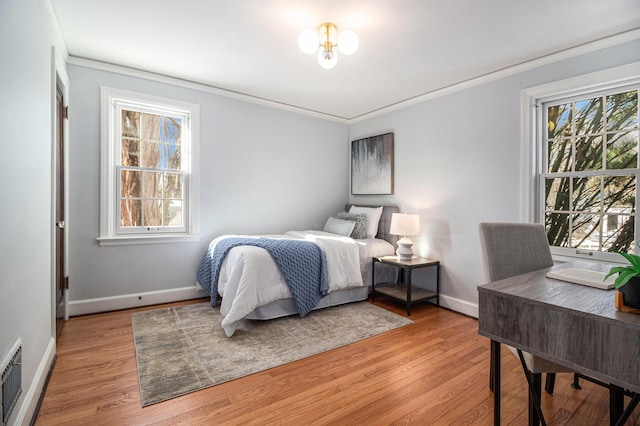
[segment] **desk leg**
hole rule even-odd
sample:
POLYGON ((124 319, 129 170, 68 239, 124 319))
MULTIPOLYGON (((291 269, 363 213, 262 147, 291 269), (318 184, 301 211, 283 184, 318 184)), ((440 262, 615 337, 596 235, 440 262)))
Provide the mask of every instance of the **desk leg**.
POLYGON ((640 394, 636 393, 632 393, 632 398, 622 414, 616 421, 616 426, 623 426, 630 416, 640 401, 640 394))
POLYGON ((500 426, 500 418, 501 410, 500 405, 501 395, 500 372, 501 367, 500 346, 499 342, 491 340, 491 374, 490 385, 493 385, 494 401, 494 426, 500 426))
POLYGON ((489 387, 490 391, 494 392, 494 375, 495 353, 495 349, 493 344, 491 344, 490 347, 490 362, 489 383, 489 387))
POLYGON ((541 401, 541 393, 542 373, 532 373, 531 375, 532 385, 529 394, 529 403, 528 407, 529 415, 529 425, 535 426, 539 425, 541 421, 540 417, 538 413, 538 407, 540 407, 541 401))
POLYGON ((624 410, 624 389, 618 386, 612 384, 609 386, 610 400, 610 425, 616 425, 624 410))

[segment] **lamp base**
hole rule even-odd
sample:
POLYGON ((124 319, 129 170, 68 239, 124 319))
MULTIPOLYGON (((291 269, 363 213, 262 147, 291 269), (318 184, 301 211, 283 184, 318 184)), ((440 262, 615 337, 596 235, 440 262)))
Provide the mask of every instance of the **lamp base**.
POLYGON ((396 251, 397 257, 398 255, 398 260, 409 260, 413 257, 413 253, 412 248, 413 242, 408 238, 404 237, 397 242, 398 247, 396 251))

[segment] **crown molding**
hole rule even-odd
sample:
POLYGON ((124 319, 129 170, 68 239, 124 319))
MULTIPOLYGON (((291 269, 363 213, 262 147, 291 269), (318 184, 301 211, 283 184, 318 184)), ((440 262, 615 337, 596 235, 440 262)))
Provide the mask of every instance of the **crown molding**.
POLYGON ((348 118, 329 114, 250 95, 205 84, 147 71, 70 55, 68 57, 68 64, 86 67, 130 76, 173 85, 264 106, 345 124, 351 124, 366 120, 430 100, 470 88, 553 63, 618 45, 635 40, 640 39, 640 28, 638 28, 569 48, 550 54, 459 82, 388 105, 357 116, 348 118))
POLYGON ((217 87, 174 77, 119 65, 94 60, 71 55, 67 62, 69 64, 135 77, 203 92, 234 99, 246 102, 268 107, 287 111, 341 123, 347 124, 349 120, 345 118, 271 100, 217 87))
POLYGON ((395 103, 350 119, 348 123, 355 123, 430 100, 510 76, 564 60, 618 45, 635 40, 640 39, 640 28, 639 28, 589 42, 531 60, 527 61, 482 75, 400 101, 395 103))

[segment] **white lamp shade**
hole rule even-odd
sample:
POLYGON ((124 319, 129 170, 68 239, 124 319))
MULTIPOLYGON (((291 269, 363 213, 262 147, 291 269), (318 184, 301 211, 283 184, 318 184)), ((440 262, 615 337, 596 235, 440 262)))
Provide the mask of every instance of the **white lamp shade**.
POLYGON ((420 223, 418 215, 409 214, 393 213, 391 218, 390 233, 394 235, 411 236, 415 236, 420 234, 420 223))
POLYGON ((349 30, 345 30, 340 33, 338 37, 338 47, 341 53, 345 55, 350 55, 354 53, 358 50, 359 44, 359 39, 356 33, 349 30))
POLYGON ((298 37, 298 46, 304 53, 309 54, 315 53, 318 49, 319 45, 319 38, 317 30, 306 29, 301 31, 298 37))
POLYGON ((318 62, 322 68, 327 69, 331 69, 335 67, 338 59, 337 51, 333 50, 331 52, 327 52, 326 53, 324 49, 320 49, 317 56, 318 62))

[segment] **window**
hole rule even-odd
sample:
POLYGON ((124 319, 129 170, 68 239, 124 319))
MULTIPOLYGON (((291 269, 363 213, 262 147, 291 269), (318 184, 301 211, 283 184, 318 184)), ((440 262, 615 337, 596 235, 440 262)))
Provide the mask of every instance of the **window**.
POLYGON ((638 89, 616 89, 602 94, 570 98, 542 104, 544 117, 542 123, 544 162, 540 186, 542 194, 541 211, 550 245, 577 250, 614 251, 633 251, 635 243, 636 189, 638 173, 638 89))
POLYGON ((197 148, 198 106, 192 104, 107 88, 102 88, 102 163, 101 200, 101 245, 110 244, 164 242, 171 240, 182 241, 195 234, 197 226, 194 190, 197 180, 192 159, 197 148))
POLYGON ((640 62, 530 89, 523 91, 523 220, 544 223, 553 255, 559 255, 611 261, 621 259, 610 252, 618 251, 635 252, 639 226, 636 216, 638 209, 637 185, 639 174, 639 126, 638 103, 640 84, 640 62), (531 212, 531 217, 527 217, 526 209, 531 212))

